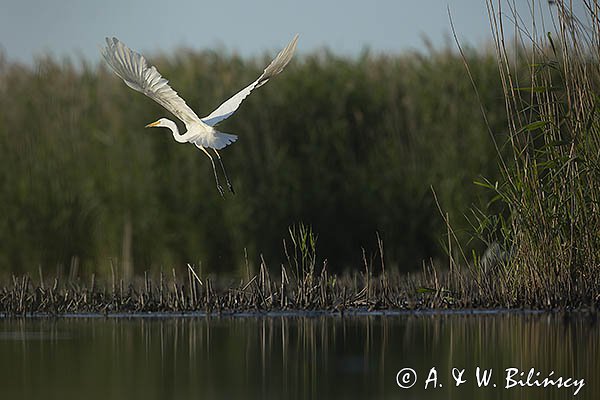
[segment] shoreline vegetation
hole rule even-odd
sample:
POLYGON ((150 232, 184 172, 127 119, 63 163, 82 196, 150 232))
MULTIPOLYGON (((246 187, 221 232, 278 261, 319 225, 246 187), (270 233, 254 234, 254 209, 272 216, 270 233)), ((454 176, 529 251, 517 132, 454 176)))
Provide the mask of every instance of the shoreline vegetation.
POLYGON ((327 262, 317 266, 316 240, 310 228, 301 226, 295 230, 290 230, 290 238, 293 245, 286 249, 287 261, 277 274, 263 262, 255 275, 248 275, 237 282, 231 279, 225 280, 213 275, 203 277, 198 269, 188 264, 186 274, 178 273, 175 269, 152 276, 148 273, 129 282, 117 277, 114 271, 111 279, 98 282, 94 274, 88 281, 77 278, 72 270, 68 277, 44 278, 41 268, 37 279, 25 275, 12 277, 12 282, 0 288, 0 312, 6 315, 18 316, 80 314, 173 313, 192 313, 199 312, 211 315, 250 313, 256 315, 272 312, 322 312, 336 314, 393 310, 398 311, 499 309, 508 310, 543 310, 564 312, 583 311, 593 316, 597 314, 600 303, 600 277, 595 277, 568 296, 559 292, 518 292, 504 284, 499 272, 503 270, 499 264, 483 274, 479 268, 439 270, 432 265, 423 267, 423 271, 408 274, 386 273, 383 243, 379 240, 378 258, 364 259, 364 270, 355 273, 331 274, 327 269, 327 262))
MULTIPOLYGON (((124 90, 105 70, 41 60, 34 69, 0 62, 0 199, 0 266, 10 277, 0 289, 0 312, 12 315, 82 313, 163 312, 258 312, 284 310, 348 310, 497 309, 587 310, 596 315, 600 302, 600 11, 597 2, 582 0, 576 16, 567 1, 534 1, 532 8, 549 7, 555 19, 536 23, 533 31, 511 10, 498 9, 502 3, 488 0, 494 51, 463 49, 375 57, 367 53, 356 60, 340 59, 328 53, 304 57, 260 93, 261 103, 248 99, 240 116, 224 130, 245 135, 249 142, 223 154, 239 195, 225 201, 201 188, 213 188, 207 163, 193 151, 185 152, 160 135, 134 131, 161 111, 124 90), (45 266, 71 264, 68 275, 59 267, 53 279, 45 266), (11 133, 6 127, 19 126, 24 134, 11 133)), ((214 54, 189 52, 173 60, 157 59, 159 68, 178 90, 223 81, 226 87, 207 87, 208 98, 226 98, 226 92, 239 84, 232 76, 251 77, 259 63, 214 54)), ((210 109, 206 98, 189 98, 194 109, 210 109)))
MULTIPOLYGON (((331 272, 360 269, 363 247, 368 256, 377 252, 376 231, 387 244, 386 263, 404 273, 420 269, 423 260, 446 260, 438 241, 446 231, 430 191, 432 185, 452 221, 460 222, 468 205, 488 202, 486 190, 472 184, 474 176, 497 176, 496 156, 460 56, 450 49, 390 56, 365 54, 355 60, 339 57, 325 51, 295 58, 282 74, 245 100, 235 117, 224 121, 220 129, 240 136, 236 144, 220 152, 237 195, 221 198, 215 188, 210 162, 194 146, 176 144, 168 131, 143 129, 146 124, 166 114, 160 106, 130 90, 104 66, 77 65, 41 58, 34 67, 0 62, 0 275, 26 274, 37 277, 40 264, 46 275, 66 274, 75 263, 81 276, 111 278, 111 261, 115 259, 126 281, 147 271, 152 273, 201 263, 204 271, 243 276, 247 259, 257 269, 261 256, 274 268, 286 260, 281 244, 290 226, 306 223, 318 234, 320 257, 328 259, 331 272)), ((173 57, 147 56, 196 111, 209 110, 257 75, 265 60, 246 60, 213 52, 174 51, 173 57)), ((505 141, 506 121, 501 88, 493 53, 472 51, 469 55, 484 103, 493 105, 488 117, 500 141, 505 141)), ((460 237, 469 237, 462 221, 460 237)))
POLYGON ((94 274, 89 282, 55 278, 43 283, 26 275, 13 277, 11 284, 4 285, 0 291, 0 313, 4 316, 58 316, 66 314, 93 314, 112 315, 158 313, 202 313, 206 315, 241 314, 259 315, 276 312, 345 314, 396 311, 416 312, 434 310, 472 311, 477 310, 549 311, 565 313, 584 312, 592 316, 597 315, 600 304, 596 281, 588 293, 576 293, 568 297, 558 293, 550 298, 540 294, 533 299, 516 296, 510 299, 500 290, 492 288, 484 289, 481 284, 464 281, 458 282, 458 290, 450 290, 457 281, 447 274, 430 271, 425 273, 382 275, 372 276, 361 273, 332 276, 325 271, 314 276, 306 275, 297 280, 286 276, 286 270, 282 269, 284 280, 271 278, 272 274, 263 269, 249 280, 221 282, 215 277, 199 278, 191 267, 186 276, 180 277, 173 269, 170 274, 160 273, 155 279, 146 274, 128 284, 122 279, 98 283, 94 274))

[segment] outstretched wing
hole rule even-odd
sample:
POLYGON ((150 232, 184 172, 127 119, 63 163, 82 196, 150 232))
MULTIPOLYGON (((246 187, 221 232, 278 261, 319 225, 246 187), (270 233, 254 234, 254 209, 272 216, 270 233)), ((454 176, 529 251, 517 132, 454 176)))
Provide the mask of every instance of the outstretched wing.
POLYGON ((199 118, 194 112, 177 93, 168 85, 168 81, 164 79, 154 66, 149 67, 145 58, 140 54, 130 49, 116 38, 106 38, 107 46, 101 49, 101 53, 107 63, 120 78, 131 88, 144 94, 152 99, 169 111, 186 124, 196 123, 201 122, 199 118))
POLYGON ((297 34, 293 39, 276 57, 265 69, 259 78, 223 103, 209 115, 201 119, 206 124, 212 126, 216 125, 230 116, 236 111, 244 99, 255 89, 265 84, 268 80, 281 72, 290 61, 295 51, 298 38, 297 34))

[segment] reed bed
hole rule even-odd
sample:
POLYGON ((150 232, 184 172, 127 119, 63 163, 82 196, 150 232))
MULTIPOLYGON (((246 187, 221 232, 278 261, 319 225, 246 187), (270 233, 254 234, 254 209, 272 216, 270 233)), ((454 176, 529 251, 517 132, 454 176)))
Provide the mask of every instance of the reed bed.
MULTIPOLYGON (((65 273, 76 263, 82 276, 111 277, 110 259, 128 268, 126 280, 147 270, 155 273, 169 265, 184 268, 187 263, 201 264, 206 271, 234 274, 244 266, 246 255, 256 269, 261 253, 274 268, 286 259, 280 245, 289 225, 305 222, 319 234, 320 254, 329 260, 330 271, 360 269, 363 247, 368 254, 376 252, 376 231, 389 244, 387 255, 390 267, 407 271, 419 269, 422 259, 441 259, 445 256, 438 243, 444 227, 431 196, 430 185, 435 187, 446 212, 459 224, 467 206, 477 202, 484 190, 471 184, 476 175, 496 176, 495 154, 460 57, 451 47, 396 55, 378 55, 367 52, 356 58, 339 57, 325 50, 296 57, 282 74, 244 101, 239 111, 219 127, 241 138, 221 153, 237 195, 222 199, 216 190, 209 160, 193 146, 177 145, 167 131, 144 129, 146 124, 169 114, 158 105, 130 89, 102 64, 92 65, 68 59, 39 58, 34 65, 21 65, 0 59, 0 272, 36 275, 40 264, 47 275, 65 273)), ((242 59, 226 52, 169 49, 169 55, 146 54, 193 109, 204 115, 257 76, 268 58, 242 59)), ((490 106, 489 121, 502 138, 506 123, 501 87, 492 51, 467 51, 484 102, 490 106)))
MULTIPOLYGON (((549 7, 554 18, 525 27, 512 2, 487 1, 494 40, 493 51, 445 50, 394 56, 373 56, 368 53, 353 61, 322 52, 292 64, 277 80, 277 89, 261 88, 260 103, 250 99, 226 131, 244 134, 225 158, 239 195, 223 201, 215 192, 209 168, 192 148, 185 152, 159 135, 130 131, 163 112, 127 89, 103 69, 41 59, 34 69, 7 63, 0 57, 0 206, 0 268, 14 275, 0 291, 0 312, 11 314, 37 313, 178 311, 235 312, 241 311, 457 308, 598 308, 600 296, 600 6, 595 1, 532 1, 531 10, 549 7), (281 238, 290 224, 305 221, 290 231, 281 252, 281 238), (48 282, 42 277, 56 266, 56 278, 48 282), (465 224, 460 217, 471 206, 465 224), (70 264, 69 278, 61 277, 70 264)), ((231 76, 254 77, 258 63, 210 53, 183 52, 178 59, 157 58, 164 75, 178 77, 173 86, 196 87, 197 82, 226 82, 225 87, 206 86, 210 98, 220 98, 237 86, 231 76)), ((195 108, 210 109, 206 98, 189 97, 195 108)))
POLYGON ((0 289, 0 315, 58 315, 74 313, 114 314, 163 312, 168 313, 199 312, 209 314, 278 312, 282 311, 339 313, 360 311, 393 310, 468 309, 499 309, 587 310, 595 315, 600 304, 600 275, 580 283, 579 290, 567 296, 561 293, 549 296, 543 291, 532 297, 525 291, 522 296, 506 296, 511 290, 496 270, 484 275, 476 272, 478 268, 439 270, 431 264, 418 273, 404 274, 386 271, 382 241, 378 238, 378 257, 365 258, 362 272, 338 274, 328 272, 327 262, 318 263, 315 234, 308 228, 301 226, 290 230, 289 244, 285 250, 287 259, 276 275, 263 260, 257 273, 235 282, 212 276, 203 277, 198 269, 189 264, 184 274, 173 269, 168 273, 160 272, 156 277, 146 272, 143 276, 128 282, 114 274, 109 281, 97 282, 94 274, 88 282, 76 277, 45 279, 40 271, 37 280, 28 275, 13 276, 11 282, 0 289))
POLYGON ((511 3, 489 1, 488 5, 508 119, 508 141, 498 144, 508 154, 500 158, 500 179, 481 179, 477 183, 495 195, 485 209, 474 209, 470 217, 477 237, 488 243, 488 255, 472 257, 473 263, 469 264, 463 254, 455 250, 451 263, 474 266, 469 273, 490 296, 527 304, 575 304, 579 301, 594 303, 599 299, 600 251, 600 119, 598 113, 598 94, 600 90, 600 6, 597 1, 581 1, 531 2, 535 23, 527 27, 511 3), (553 19, 543 21, 540 17, 539 10, 549 6, 553 19))
POLYGON ((392 310, 475 309, 526 309, 555 311, 584 310, 595 314, 600 306, 599 279, 594 279, 574 295, 566 297, 559 294, 547 298, 543 292, 533 298, 525 296, 510 298, 505 297, 506 288, 488 287, 464 277, 459 290, 450 289, 457 280, 446 273, 430 272, 424 274, 371 276, 360 274, 337 276, 325 272, 312 276, 303 276, 299 280, 287 278, 287 269, 280 270, 285 279, 274 278, 265 268, 258 274, 233 286, 210 277, 198 279, 191 270, 184 278, 175 273, 167 274, 160 273, 154 280, 148 276, 130 283, 120 279, 111 283, 96 283, 93 276, 90 282, 54 279, 43 283, 26 275, 13 277, 12 283, 0 289, 0 314, 19 316, 76 314, 168 313, 180 313, 199 312, 208 314, 276 312, 280 311, 340 313, 362 311, 392 310))

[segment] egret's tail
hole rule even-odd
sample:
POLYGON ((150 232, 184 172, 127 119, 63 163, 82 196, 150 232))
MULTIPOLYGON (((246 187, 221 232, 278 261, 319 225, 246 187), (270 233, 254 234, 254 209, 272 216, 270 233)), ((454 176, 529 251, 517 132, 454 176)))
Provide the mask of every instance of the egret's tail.
POLYGON ((237 135, 229 134, 221 132, 217 132, 216 131, 214 140, 211 144, 210 147, 215 148, 213 149, 219 150, 231 144, 236 141, 238 137, 237 135))
POLYGON ((219 150, 231 144, 236 141, 238 137, 236 135, 224 133, 218 131, 214 131, 210 133, 202 136, 193 142, 198 146, 201 146, 207 148, 212 148, 216 150, 219 150))

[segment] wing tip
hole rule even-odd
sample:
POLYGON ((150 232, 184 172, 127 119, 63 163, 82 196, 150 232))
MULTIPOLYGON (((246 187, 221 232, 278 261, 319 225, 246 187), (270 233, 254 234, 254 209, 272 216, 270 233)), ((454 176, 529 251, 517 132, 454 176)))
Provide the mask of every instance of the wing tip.
POLYGON ((290 55, 290 60, 293 55, 296 49, 298 40, 299 38, 299 33, 296 33, 291 41, 282 52, 283 53, 289 53, 290 55))
POLYGON ((117 38, 113 36, 111 37, 106 36, 105 39, 106 43, 110 46, 114 45, 120 42, 117 38))
POLYGON ((116 46, 117 48, 120 43, 122 46, 122 42, 119 41, 118 38, 114 37, 115 36, 111 37, 106 36, 105 39, 106 45, 104 46, 99 45, 101 53, 104 57, 106 59, 108 59, 109 54, 116 46))

